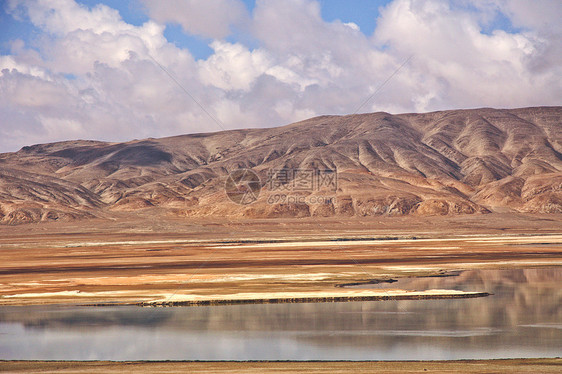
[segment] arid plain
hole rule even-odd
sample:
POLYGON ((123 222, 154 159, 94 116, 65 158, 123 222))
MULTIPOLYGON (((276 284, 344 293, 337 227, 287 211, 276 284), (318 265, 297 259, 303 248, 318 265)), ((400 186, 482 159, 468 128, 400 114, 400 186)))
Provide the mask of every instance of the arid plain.
MULTIPOLYGON (((464 269, 557 266, 562 265, 562 221, 558 215, 487 214, 479 216, 431 217, 386 217, 382 219, 288 219, 243 221, 163 219, 129 215, 127 220, 111 221, 94 219, 69 223, 43 223, 0 228, 0 301, 1 305, 21 305, 51 303, 128 303, 194 300, 268 299, 277 297, 294 298, 301 296, 352 295, 358 291, 336 286, 348 284, 415 276, 437 276, 464 269)), ((396 296, 398 291, 390 282, 381 296, 396 296)), ((430 280, 425 290, 433 289, 430 280)))

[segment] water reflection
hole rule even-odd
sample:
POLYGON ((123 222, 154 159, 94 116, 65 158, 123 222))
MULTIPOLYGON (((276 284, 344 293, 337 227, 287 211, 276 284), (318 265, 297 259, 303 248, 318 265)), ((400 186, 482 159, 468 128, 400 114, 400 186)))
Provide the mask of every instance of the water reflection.
MULTIPOLYGON (((142 360, 186 359, 209 360, 278 360, 345 359, 349 360, 494 358, 503 357, 559 357, 562 338, 561 292, 562 268, 537 269, 485 270, 466 271, 455 277, 412 279, 402 280, 398 287, 411 289, 446 288, 493 292, 491 297, 472 299, 379 301, 367 302, 252 305, 170 308, 104 307, 0 307, 0 359, 81 359, 142 360)), ((397 287, 398 282, 386 286, 397 287)))

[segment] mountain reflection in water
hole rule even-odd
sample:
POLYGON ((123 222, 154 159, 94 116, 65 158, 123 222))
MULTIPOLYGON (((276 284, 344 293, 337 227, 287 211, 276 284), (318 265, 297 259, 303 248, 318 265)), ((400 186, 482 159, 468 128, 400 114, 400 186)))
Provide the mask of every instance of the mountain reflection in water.
POLYGON ((470 299, 382 301, 331 303, 238 305, 166 308, 144 308, 127 306, 105 307, 70 307, 64 306, 0 307, 0 359, 213 360, 395 360, 530 357, 559 357, 562 338, 562 267, 498 270, 472 270, 460 272, 459 276, 427 278, 404 278, 393 284, 365 285, 361 287, 376 288, 427 289, 432 288, 492 292, 490 297, 470 299))

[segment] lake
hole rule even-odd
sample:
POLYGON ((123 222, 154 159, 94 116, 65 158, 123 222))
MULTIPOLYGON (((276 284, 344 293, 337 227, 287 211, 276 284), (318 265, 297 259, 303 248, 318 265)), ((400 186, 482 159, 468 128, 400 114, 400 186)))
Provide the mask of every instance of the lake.
MULTIPOLYGON (((161 308, 144 308, 132 306, 99 307, 51 306, 0 307, 0 359, 51 360, 414 360, 558 357, 562 351, 562 267, 497 270, 471 270, 447 277, 407 278, 383 287, 409 289, 439 288, 492 292, 491 296, 472 299, 381 301, 329 303, 263 304, 161 308)), ((360 286, 380 288, 381 284, 360 286)))

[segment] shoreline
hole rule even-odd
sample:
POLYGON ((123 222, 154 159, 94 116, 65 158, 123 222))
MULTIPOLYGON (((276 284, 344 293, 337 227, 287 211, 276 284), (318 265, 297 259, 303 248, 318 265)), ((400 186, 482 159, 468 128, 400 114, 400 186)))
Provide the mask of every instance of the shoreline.
MULTIPOLYGON (((413 292, 411 294, 393 295, 389 294, 383 295, 341 296, 308 297, 276 298, 220 299, 198 300, 162 301, 158 302, 142 302, 134 305, 145 307, 169 307, 192 306, 210 306, 227 305, 250 304, 270 304, 311 303, 334 302, 374 301, 393 300, 417 300, 440 299, 464 299, 490 296, 492 293, 485 292, 439 293, 434 294, 422 292, 413 292)), ((106 306, 97 304, 87 306, 106 306)))
MULTIPOLYGON (((435 290, 415 291, 393 290, 379 290, 375 291, 369 290, 349 290, 351 291, 332 293, 323 291, 314 293, 308 292, 283 293, 284 297, 256 297, 247 294, 237 298, 232 297, 199 299, 195 294, 188 299, 170 301, 175 295, 170 296, 166 300, 131 302, 122 301, 110 302, 75 303, 65 304, 78 306, 91 307, 123 306, 156 307, 187 307, 255 304, 278 304, 311 303, 349 302, 368 301, 411 300, 465 299, 485 297, 493 295, 493 293, 481 291, 435 290)), ((0 304, 0 307, 22 306, 16 303, 7 305, 0 304)), ((29 306, 38 305, 50 305, 42 303, 40 304, 24 304, 29 306)), ((176 295, 180 297, 187 295, 176 295)))
POLYGON ((0 360, 0 371, 21 372, 40 371, 44 373, 67 372, 82 373, 121 372, 149 373, 153 372, 176 373, 182 372, 203 373, 221 373, 234 372, 238 373, 255 372, 299 373, 309 371, 316 373, 346 373, 351 371, 357 373, 383 372, 388 373, 419 372, 453 372, 478 374, 483 373, 511 372, 526 373, 559 373, 562 368, 562 358, 551 358, 483 359, 415 361, 42 361, 0 360))

